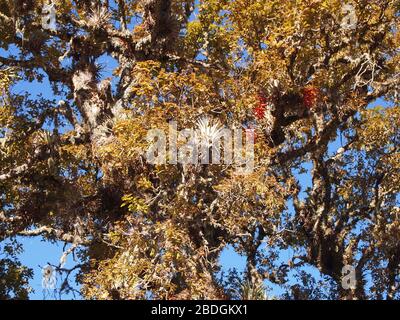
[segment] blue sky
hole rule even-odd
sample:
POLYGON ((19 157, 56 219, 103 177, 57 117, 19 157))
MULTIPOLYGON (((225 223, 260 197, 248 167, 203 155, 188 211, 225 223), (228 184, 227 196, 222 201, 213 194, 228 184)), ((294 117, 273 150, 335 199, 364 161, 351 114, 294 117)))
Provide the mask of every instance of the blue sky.
MULTIPOLYGON (((63 252, 63 248, 64 244, 59 242, 54 243, 50 243, 46 241, 43 241, 41 237, 34 237, 30 238, 19 238, 20 242, 24 245, 24 252, 18 256, 22 264, 32 269, 33 269, 34 275, 33 279, 29 282, 34 291, 30 295, 30 299, 40 300, 48 297, 50 292, 44 291, 42 287, 42 268, 48 264, 54 265, 58 265, 63 252)), ((72 255, 69 255, 65 266, 67 268, 71 268, 76 264, 80 261, 74 261, 72 255)), ((76 299, 80 297, 74 297, 73 294, 64 294, 61 299, 76 299)), ((58 276, 56 286, 58 289, 62 281, 58 276)), ((74 278, 71 276, 70 284, 74 284, 74 278)))

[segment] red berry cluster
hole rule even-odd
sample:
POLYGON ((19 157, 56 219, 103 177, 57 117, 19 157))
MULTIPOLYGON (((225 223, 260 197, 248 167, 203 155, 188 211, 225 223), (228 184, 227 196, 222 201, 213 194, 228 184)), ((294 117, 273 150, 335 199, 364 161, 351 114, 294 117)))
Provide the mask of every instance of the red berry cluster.
POLYGON ((255 116, 259 119, 263 119, 265 117, 266 107, 268 103, 268 99, 263 94, 259 94, 258 97, 259 102, 258 106, 254 108, 254 112, 255 116))
POLYGON ((310 109, 314 107, 316 105, 319 93, 319 90, 316 88, 312 86, 308 86, 303 89, 303 103, 306 107, 310 109))

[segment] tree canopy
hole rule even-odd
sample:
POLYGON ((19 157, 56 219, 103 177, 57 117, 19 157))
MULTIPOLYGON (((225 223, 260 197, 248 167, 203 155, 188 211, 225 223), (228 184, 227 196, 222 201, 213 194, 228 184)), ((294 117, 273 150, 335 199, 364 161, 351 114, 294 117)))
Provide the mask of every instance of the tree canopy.
POLYGON ((17 261, 15 255, 21 248, 15 241, 16 237, 42 236, 47 241, 61 241, 68 244, 57 268, 62 271, 66 259, 73 255, 78 256, 77 279, 85 299, 265 299, 269 286, 279 286, 285 293, 274 298, 299 299, 400 299, 400 152, 400 98, 398 90, 400 83, 400 0, 351 0, 345 5, 340 0, 183 0, 53 1, 56 25, 48 25, 42 11, 47 1, 0 1, 0 241, 11 241, 0 258, 0 298, 27 298, 29 271, 17 261), (147 135, 151 129, 169 130, 169 123, 174 120, 178 129, 193 128, 205 117, 230 128, 239 128, 254 139, 254 167, 252 172, 239 173, 233 163, 193 164, 149 163, 145 155, 150 145, 147 135), (220 254, 229 246, 246 259, 245 272, 221 273, 220 254), (54 99, 14 91, 13 86, 24 82, 51 87, 54 99), (354 268, 356 283, 350 288, 343 287, 343 269, 346 265, 354 268), (112 74, 106 76, 104 61, 113 61, 112 74))

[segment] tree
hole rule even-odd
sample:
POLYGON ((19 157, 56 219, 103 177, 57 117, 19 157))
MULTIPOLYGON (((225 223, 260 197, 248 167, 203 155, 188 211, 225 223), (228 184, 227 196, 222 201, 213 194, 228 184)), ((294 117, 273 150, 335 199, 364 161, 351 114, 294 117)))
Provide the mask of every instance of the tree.
POLYGON ((42 236, 49 241, 59 240, 70 244, 61 259, 60 271, 68 254, 77 253, 80 259, 78 278, 84 297, 91 299, 144 299, 149 297, 165 299, 201 298, 208 299, 265 298, 265 291, 272 282, 287 290, 283 297, 293 299, 337 299, 400 298, 400 233, 399 206, 400 166, 399 50, 400 0, 351 0, 345 7, 340 0, 309 0, 305 1, 217 0, 202 1, 176 0, 102 1, 55 1, 57 28, 46 27, 41 16, 44 2, 0 0, 0 60, 2 93, 1 108, 1 191, 0 240, 19 236, 42 236), (254 171, 239 175, 234 164, 192 164, 148 163, 146 153, 151 143, 146 138, 150 129, 169 130, 169 121, 175 121, 179 130, 196 127, 204 117, 231 128, 247 128, 254 139, 254 171), (246 271, 221 276, 220 254, 229 245, 246 258, 246 271), (53 100, 13 92, 12 85, 22 80, 49 83, 54 94, 53 100), (353 267, 356 282, 350 289, 343 286, 343 269, 346 265, 353 267), (112 76, 104 77, 104 57, 117 63, 112 76), (306 172, 312 185, 308 187, 300 177, 306 172), (282 261, 282 252, 293 252, 289 261, 282 261), (320 272, 321 280, 310 270, 311 266, 320 272), (293 272, 300 279, 294 283, 293 272))

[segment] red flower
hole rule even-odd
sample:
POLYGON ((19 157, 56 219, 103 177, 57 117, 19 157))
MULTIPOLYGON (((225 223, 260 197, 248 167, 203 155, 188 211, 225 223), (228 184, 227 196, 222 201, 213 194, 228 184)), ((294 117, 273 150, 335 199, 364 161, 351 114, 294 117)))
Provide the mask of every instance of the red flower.
POLYGON ((254 112, 255 116, 259 119, 263 119, 265 116, 265 111, 266 113, 265 106, 266 105, 261 105, 259 106, 255 108, 254 107, 254 112))
POLYGON ((314 107, 317 102, 319 93, 319 90, 316 88, 312 86, 308 86, 303 89, 303 104, 309 109, 314 107))
POLYGON ((263 94, 259 94, 258 97, 259 103, 257 107, 255 109, 254 107, 254 112, 255 116, 259 119, 263 119, 265 117, 266 107, 268 103, 268 99, 263 94))

